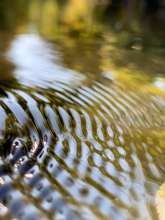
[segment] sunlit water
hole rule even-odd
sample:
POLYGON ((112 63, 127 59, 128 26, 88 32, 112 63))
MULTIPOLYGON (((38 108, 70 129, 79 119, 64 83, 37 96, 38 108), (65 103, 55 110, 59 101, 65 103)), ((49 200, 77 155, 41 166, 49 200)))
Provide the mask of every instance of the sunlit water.
MULTIPOLYGON (((7 48, 3 54, 3 63, 5 72, 1 75, 4 79, 6 75, 7 80, 0 80, 0 157, 0 215, 5 219, 33 219, 100 220, 130 220, 134 219, 145 220, 152 220, 159 219, 156 212, 155 199, 156 192, 165 179, 165 99, 163 94, 165 85, 163 79, 158 77, 146 82, 137 89, 133 82, 129 82, 129 86, 123 81, 113 75, 113 70, 93 74, 80 71, 70 68, 63 64, 62 59, 63 53, 62 46, 49 42, 41 37, 37 32, 15 35, 7 44, 7 48), (143 85, 147 87, 148 83, 152 84, 152 88, 158 89, 163 92, 155 93, 140 89, 143 85)), ((95 69, 93 57, 93 63, 90 69, 95 69)), ((88 47, 89 52, 94 47, 88 47)), ((87 59, 82 57, 80 62, 87 59)), ((142 73, 141 78, 145 77, 142 73)), ((93 56, 97 55, 92 52, 93 56)))

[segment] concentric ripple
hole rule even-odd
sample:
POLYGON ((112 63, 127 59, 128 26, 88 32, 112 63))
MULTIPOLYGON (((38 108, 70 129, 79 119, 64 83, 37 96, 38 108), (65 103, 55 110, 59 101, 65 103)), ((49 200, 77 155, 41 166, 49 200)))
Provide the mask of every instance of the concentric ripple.
POLYGON ((69 220, 80 219, 86 220, 103 219, 121 220, 134 219, 157 219, 154 202, 155 193, 159 186, 165 178, 165 149, 163 145, 164 135, 156 131, 160 128, 164 129, 165 114, 164 105, 164 100, 159 97, 126 90, 113 82, 102 79, 73 88, 64 83, 56 81, 44 87, 28 87, 19 85, 12 88, 2 87, 6 94, 0 98, 0 136, 1 140, 0 153, 1 157, 0 174, 0 198, 2 209, 2 216, 6 219, 16 218, 21 219, 65 219, 69 220))

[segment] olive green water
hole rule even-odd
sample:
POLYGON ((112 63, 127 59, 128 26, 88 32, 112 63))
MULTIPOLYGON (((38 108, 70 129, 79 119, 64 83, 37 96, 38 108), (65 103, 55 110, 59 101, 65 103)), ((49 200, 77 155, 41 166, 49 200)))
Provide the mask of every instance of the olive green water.
POLYGON ((38 0, 29 2, 18 1, 10 7, 8 1, 1 3, 1 8, 0 55, 0 180, 0 219, 21 219, 94 220, 157 220, 158 216, 156 211, 155 198, 156 192, 165 180, 165 82, 164 43, 162 35, 149 37, 137 30, 132 37, 132 32, 124 31, 119 33, 97 21, 91 16, 92 12, 88 10, 88 6, 80 1, 78 5, 73 0, 66 7, 52 0, 42 2, 38 0), (64 22, 58 21, 61 16, 64 22), (77 19, 80 13, 82 19, 77 19), (143 42, 148 42, 147 46, 143 42))

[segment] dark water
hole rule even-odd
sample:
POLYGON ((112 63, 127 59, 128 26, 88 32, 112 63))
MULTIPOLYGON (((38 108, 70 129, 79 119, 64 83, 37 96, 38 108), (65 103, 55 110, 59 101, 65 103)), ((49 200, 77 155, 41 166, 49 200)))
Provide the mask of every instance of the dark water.
POLYGON ((92 220, 129 220, 134 219, 147 220, 158 219, 155 202, 155 195, 160 186, 165 180, 165 101, 164 56, 156 52, 147 54, 141 52, 141 45, 136 43, 131 50, 115 48, 108 34, 104 34, 104 39, 96 36, 91 38, 70 36, 64 34, 54 40, 50 40, 50 36, 46 37, 34 27, 34 23, 29 20, 22 24, 16 25, 13 32, 2 31, 0 38, 1 42, 0 93, 0 215, 1 219, 23 219, 92 220))

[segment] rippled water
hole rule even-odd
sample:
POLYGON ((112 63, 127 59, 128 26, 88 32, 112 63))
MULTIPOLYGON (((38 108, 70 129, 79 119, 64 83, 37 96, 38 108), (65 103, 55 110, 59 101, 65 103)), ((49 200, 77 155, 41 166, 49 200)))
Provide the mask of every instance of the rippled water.
MULTIPOLYGON (((128 87, 123 81, 116 80, 110 72, 94 74, 80 73, 64 66, 61 61, 60 49, 55 45, 43 40, 37 33, 17 35, 9 44, 4 54, 7 67, 7 80, 0 80, 0 153, 1 157, 0 164, 0 212, 4 219, 41 219, 94 220, 105 219, 120 220, 139 219, 143 220, 158 219, 155 204, 155 194, 159 187, 165 181, 165 137, 164 132, 165 124, 165 96, 138 89, 133 85, 128 87)), ((158 79, 155 84, 162 88, 164 84, 161 84, 158 79)))

